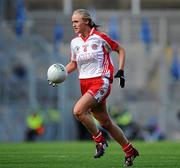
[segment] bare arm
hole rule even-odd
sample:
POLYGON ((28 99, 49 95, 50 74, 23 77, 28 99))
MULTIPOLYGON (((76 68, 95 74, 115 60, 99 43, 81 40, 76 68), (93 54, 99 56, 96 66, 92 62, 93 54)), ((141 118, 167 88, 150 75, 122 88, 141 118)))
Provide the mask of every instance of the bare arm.
POLYGON ((75 61, 71 61, 66 65, 66 69, 68 73, 68 74, 72 72, 77 69, 77 63, 75 61))
POLYGON ((116 51, 117 53, 118 51, 118 57, 119 65, 119 69, 117 73, 116 73, 114 77, 117 78, 119 78, 119 86, 120 84, 121 88, 124 88, 125 84, 124 70, 125 60, 125 52, 124 48, 120 47, 118 47, 116 51))
POLYGON ((124 70, 125 60, 125 52, 124 48, 120 47, 115 51, 118 52, 118 57, 119 65, 119 69, 124 70))

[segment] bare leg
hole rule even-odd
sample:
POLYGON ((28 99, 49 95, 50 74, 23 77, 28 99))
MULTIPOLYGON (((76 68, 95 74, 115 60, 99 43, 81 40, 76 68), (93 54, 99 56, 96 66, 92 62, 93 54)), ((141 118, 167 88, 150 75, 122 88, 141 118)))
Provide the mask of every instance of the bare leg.
POLYGON ((97 135, 99 131, 95 124, 93 119, 90 113, 89 114, 89 109, 97 105, 97 103, 96 99, 94 99, 92 95, 88 93, 85 93, 78 101, 75 105, 74 108, 74 114, 79 121, 84 125, 91 134, 91 135, 95 136, 97 135))
POLYGON ((97 119, 102 127, 106 129, 115 140, 122 146, 123 146, 129 143, 122 130, 113 122, 108 114, 106 109, 106 105, 101 103, 100 103, 95 107, 93 108, 91 112, 92 112, 93 116, 97 119))

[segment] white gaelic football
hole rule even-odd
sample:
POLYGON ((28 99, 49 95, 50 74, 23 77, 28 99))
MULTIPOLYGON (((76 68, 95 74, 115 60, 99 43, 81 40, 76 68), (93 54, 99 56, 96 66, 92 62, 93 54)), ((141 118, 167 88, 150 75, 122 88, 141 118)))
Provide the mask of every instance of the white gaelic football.
POLYGON ((64 82, 67 76, 67 72, 65 67, 63 67, 65 66, 59 63, 56 63, 52 65, 48 68, 47 75, 48 81, 56 84, 64 82))

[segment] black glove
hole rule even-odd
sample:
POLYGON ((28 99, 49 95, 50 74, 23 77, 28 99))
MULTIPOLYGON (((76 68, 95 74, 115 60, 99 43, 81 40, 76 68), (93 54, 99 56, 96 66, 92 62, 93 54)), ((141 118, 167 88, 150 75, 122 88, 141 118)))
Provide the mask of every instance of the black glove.
POLYGON ((125 81, 124 70, 120 70, 122 69, 118 70, 119 71, 115 74, 114 78, 119 78, 119 85, 122 87, 120 88, 124 88, 125 84, 125 81))

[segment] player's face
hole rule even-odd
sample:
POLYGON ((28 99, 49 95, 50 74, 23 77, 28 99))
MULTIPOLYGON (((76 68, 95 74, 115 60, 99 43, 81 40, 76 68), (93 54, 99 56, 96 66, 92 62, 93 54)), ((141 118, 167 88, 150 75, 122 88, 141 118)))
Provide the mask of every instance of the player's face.
POLYGON ((73 14, 72 17, 72 26, 74 30, 75 33, 82 33, 83 34, 86 30, 88 23, 88 21, 83 20, 81 15, 79 14, 73 14))

